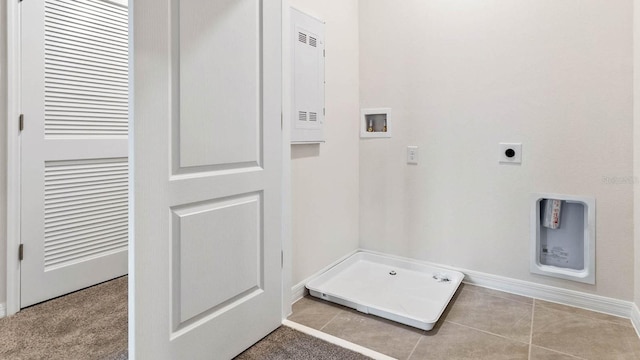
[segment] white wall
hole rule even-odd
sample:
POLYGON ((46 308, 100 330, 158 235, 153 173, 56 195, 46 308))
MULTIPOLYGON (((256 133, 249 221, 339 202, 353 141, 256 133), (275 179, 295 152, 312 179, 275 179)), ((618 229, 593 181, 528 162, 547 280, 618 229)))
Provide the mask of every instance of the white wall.
POLYGON ((358 248, 358 159, 357 119, 359 114, 358 5, 358 0, 290 0, 291 6, 326 21, 326 94, 325 145, 292 145, 292 195, 293 199, 292 214, 293 269, 292 284, 296 284, 352 251, 358 248))
POLYGON ((584 291, 625 300, 633 299, 633 185, 633 90, 632 1, 628 0, 482 0, 369 0, 360 2, 360 99, 362 107, 392 107, 395 115, 392 139, 360 141, 360 237, 362 247, 507 277, 584 291), (529 228, 530 194, 544 192, 594 196, 597 200, 597 282, 594 286, 529 274, 529 228), (523 142, 523 166, 498 165, 498 142, 523 142), (406 164, 406 145, 419 145, 420 165, 412 166, 406 164))
POLYGON ((6 165, 7 161, 6 152, 6 131, 7 127, 6 88, 6 29, 4 24, 6 24, 6 0, 0 3, 0 37, 0 164, 4 164, 0 168, 0 304, 6 303, 6 247, 7 243, 6 234, 6 165))
POLYGON ((635 262, 634 277, 635 281, 634 288, 635 289, 634 300, 635 304, 640 308, 640 180, 640 87, 640 0, 634 0, 634 72, 634 169, 636 182, 634 189, 634 229, 635 249, 634 256, 635 262))
MULTIPOLYGON (((292 146, 293 227, 293 285, 299 282, 358 247, 358 143, 357 134, 359 65, 358 60, 358 0, 335 0, 329 1, 307 0, 291 0, 291 5, 327 21, 326 104, 327 108, 326 129, 327 143, 319 146, 305 145, 292 146)), ((6 242, 5 236, 6 204, 6 166, 0 166, 0 227, 2 236, 0 247, 0 303, 6 303, 6 242)), ((6 119, 5 28, 6 1, 0 3, 0 43, 0 109, 1 119, 6 119)), ((6 164, 6 120, 0 121, 0 157, 6 164)))
MULTIPOLYGON (((567 287, 628 300, 633 296, 632 186, 603 184, 602 177, 626 177, 632 173, 631 1, 576 0, 559 2, 552 0, 475 1, 369 0, 360 2, 360 28, 357 0, 290 0, 293 6, 327 21, 327 143, 319 146, 300 145, 292 146, 294 285, 357 247, 359 237, 363 247, 531 281, 567 287), (597 286, 593 287, 528 274, 528 194, 539 191, 595 195, 598 203, 597 246, 597 286), (392 106, 397 119, 393 139, 357 142, 359 80, 362 106, 392 106), (524 142, 524 164, 520 167, 497 166, 495 145, 502 140, 524 142), (420 145, 420 166, 409 166, 404 163, 406 145, 420 145), (362 198, 358 207, 358 187, 362 198)), ((0 159, 6 159, 5 28, 0 30, 0 159)), ((0 259, 5 259, 5 201, 6 175, 4 166, 0 168, 0 259)), ((5 265, 0 266, 0 303, 6 302, 5 265)), ((640 274, 640 229, 636 234, 636 274, 640 274)), ((640 115, 636 115, 636 152, 640 154, 640 115)), ((636 302, 640 307, 640 275, 635 277, 636 302)), ((0 2, 0 23, 4 23, 6 2, 0 2)), ((640 155, 636 158, 636 175, 640 177, 640 155)), ((635 197, 640 209, 640 190, 635 197)))

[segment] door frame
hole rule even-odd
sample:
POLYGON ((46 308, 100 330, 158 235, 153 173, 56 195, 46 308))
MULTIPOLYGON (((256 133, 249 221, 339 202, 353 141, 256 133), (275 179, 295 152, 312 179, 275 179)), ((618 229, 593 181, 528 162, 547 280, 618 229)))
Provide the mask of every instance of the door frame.
MULTIPOLYGON (((6 171, 7 180, 6 197, 6 316, 11 316, 20 311, 20 302, 21 280, 20 262, 17 255, 21 240, 21 195, 21 140, 18 120, 21 106, 21 65, 21 45, 20 3, 16 0, 6 2, 6 27, 7 83, 7 106, 6 113, 8 121, 6 139, 7 160, 6 171)), ((292 225, 291 220, 292 204, 291 175, 290 114, 289 114, 291 90, 289 73, 291 69, 289 35, 290 7, 289 0, 281 0, 283 12, 282 23, 282 44, 283 58, 282 125, 282 248, 282 320, 286 319, 291 314, 292 296, 292 225)), ((134 240, 130 232, 129 247, 129 277, 135 276, 132 265, 133 253, 131 244, 134 240)), ((130 136, 129 149, 130 157, 134 139, 130 136)), ((134 293, 130 287, 129 304, 133 301, 134 293)), ((130 45, 130 63, 135 55, 130 45)), ((134 19, 130 17, 130 29, 134 29, 134 19)), ((130 114, 133 115, 132 106, 134 99, 130 98, 130 114)), ((135 118, 131 115, 130 124, 135 118)), ((133 220, 130 215, 130 227, 133 220)), ((133 80, 130 80, 130 88, 133 80)))
POLYGON ((6 174, 7 178, 6 199, 6 239, 7 243, 6 250, 6 278, 7 316, 13 315, 20 310, 20 262, 18 258, 18 251, 21 240, 21 234, 20 230, 21 218, 20 210, 21 206, 21 173, 20 169, 21 159, 20 151, 21 145, 21 140, 18 120, 21 106, 21 83, 20 79, 21 67, 21 50, 20 41, 21 37, 20 8, 18 1, 6 1, 6 7, 7 11, 6 15, 7 67, 7 139, 7 163, 6 174))
POLYGON ((291 113, 287 110, 291 108, 292 91, 291 86, 291 71, 292 67, 291 63, 290 26, 290 0, 282 0, 282 110, 282 212, 282 229, 281 233, 282 239, 283 264, 282 269, 282 319, 285 320, 292 312, 292 278, 293 266, 292 216, 291 145, 291 113))

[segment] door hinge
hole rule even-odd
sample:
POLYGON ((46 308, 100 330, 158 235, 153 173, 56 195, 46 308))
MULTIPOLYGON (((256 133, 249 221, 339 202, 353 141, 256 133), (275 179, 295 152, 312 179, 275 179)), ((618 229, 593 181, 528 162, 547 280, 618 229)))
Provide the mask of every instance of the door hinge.
POLYGON ((23 244, 21 244, 19 245, 18 254, 19 252, 18 256, 20 261, 22 261, 24 257, 24 248, 23 244))
POLYGON ((283 268, 284 261, 283 257, 284 259, 283 251, 281 251, 281 268, 283 268))
POLYGON ((23 131, 24 127, 24 115, 22 114, 20 114, 19 119, 19 130, 22 131, 23 131))
POLYGON ((281 130, 283 130, 283 113, 281 113, 281 130))

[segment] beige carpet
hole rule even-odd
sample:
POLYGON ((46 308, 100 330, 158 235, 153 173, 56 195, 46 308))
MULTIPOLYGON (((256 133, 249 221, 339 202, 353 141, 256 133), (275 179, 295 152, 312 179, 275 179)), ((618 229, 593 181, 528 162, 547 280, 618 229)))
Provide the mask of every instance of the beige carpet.
POLYGON ((11 317, 0 319, 0 359, 66 359, 126 359, 127 339, 127 276, 28 308, 11 317))
MULTIPOLYGON (((111 360, 128 360, 127 343, 127 276, 89 288, 25 309, 16 315, 8 318, 0 319, 0 359, 15 360, 47 359, 82 360, 88 359, 111 360)), ((238 360, 310 360, 314 359, 331 360, 363 360, 369 358, 283 326, 237 357, 238 360)))
POLYGON ((238 356, 235 360, 290 360, 288 359, 303 360, 364 360, 369 358, 365 356, 313 337, 284 326, 282 326, 273 332, 258 343, 238 356))

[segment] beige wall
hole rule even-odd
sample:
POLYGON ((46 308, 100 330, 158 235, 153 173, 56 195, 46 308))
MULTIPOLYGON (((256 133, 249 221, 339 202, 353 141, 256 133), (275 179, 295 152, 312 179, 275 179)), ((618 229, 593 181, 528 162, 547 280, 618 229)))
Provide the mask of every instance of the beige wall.
POLYGON ((507 277, 568 288, 625 300, 633 299, 633 185, 603 182, 604 177, 626 183, 633 174, 633 106, 632 1, 568 0, 461 0, 369 0, 360 2, 360 99, 362 107, 392 107, 395 121, 392 140, 360 140, 360 235, 362 247, 507 277), (545 192, 595 196, 597 203, 597 282, 595 286, 529 274, 529 218, 531 193, 545 192), (498 165, 498 142, 523 142, 523 166, 498 165), (419 145, 420 165, 411 167, 405 163, 407 145, 419 145))
POLYGON ((357 120, 359 112, 358 31, 358 0, 291 0, 291 6, 326 21, 326 109, 325 132, 326 143, 319 145, 292 145, 292 215, 293 269, 292 284, 296 284, 352 251, 358 248, 358 168, 359 160, 358 155, 357 120))
POLYGON ((7 243, 6 234, 6 165, 7 161, 6 150, 7 108, 6 107, 6 29, 4 24, 6 24, 6 1, 0 2, 0 40, 0 164, 4 164, 0 168, 0 304, 6 303, 6 247, 7 243))

